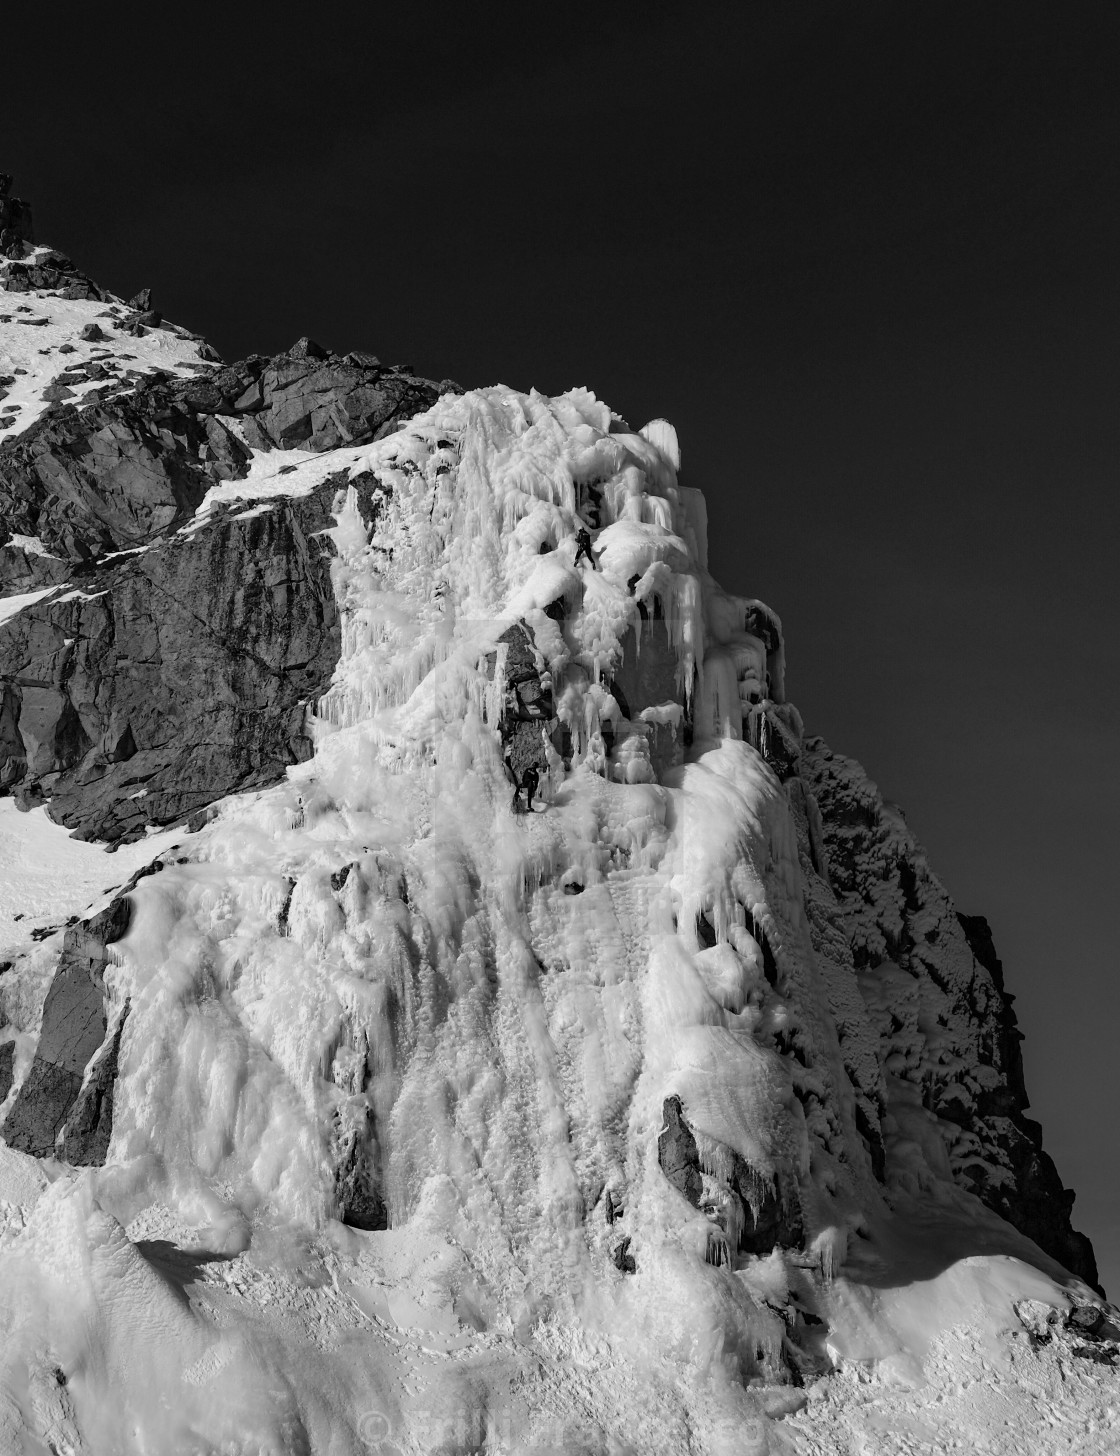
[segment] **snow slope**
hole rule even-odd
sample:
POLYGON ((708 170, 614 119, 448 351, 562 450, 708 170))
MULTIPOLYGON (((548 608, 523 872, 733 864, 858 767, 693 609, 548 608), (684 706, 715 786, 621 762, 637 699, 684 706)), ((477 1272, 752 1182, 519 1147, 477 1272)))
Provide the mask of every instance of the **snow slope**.
MULTIPOLYGON (((70 392, 62 397, 79 407, 90 393, 128 385, 157 371, 184 378, 205 367, 200 351, 204 341, 173 325, 142 327, 138 333, 126 332, 123 327, 136 313, 121 302, 64 298, 59 291, 36 290, 26 293, 9 293, 0 298, 0 378, 3 382, 3 395, 0 399, 0 440, 20 434, 41 417, 51 404, 42 394, 62 376, 75 376, 61 386, 70 392), (92 325, 100 336, 89 340, 81 336, 92 325)), ((24 262, 33 267, 38 257, 50 255, 50 249, 34 248, 24 262)))
POLYGON ((633 433, 586 389, 552 399, 498 387, 450 397, 367 448, 259 458, 249 479, 218 488, 254 512, 341 469, 379 483, 365 516, 353 484, 335 499, 332 578, 342 618, 342 660, 316 712, 316 755, 273 788, 224 800, 203 829, 143 840, 114 862, 56 835, 35 810, 4 843, 9 871, 0 1005, 19 1046, 11 1105, 25 1073, 59 945, 21 942, 15 900, 56 921, 105 904, 134 868, 157 856, 164 867, 129 890, 133 916, 104 973, 110 1028, 121 1027, 108 1161, 82 1170, 4 1150, 0 1166, 0 1449, 30 1452, 739 1452, 1113 1450, 1120 1403, 1114 1337, 1099 1299, 969 1191, 936 1112, 908 1095, 907 1046, 922 1079, 939 1045, 922 1007, 884 1078, 877 1017, 820 908, 829 870, 814 804, 777 771, 800 740, 800 718, 785 700, 781 623, 762 603, 725 594, 707 574, 703 498, 678 486, 679 445, 664 420, 633 433), (538 744, 547 769, 533 814, 514 814, 503 756, 512 625, 524 623, 560 728, 538 744), (593 558, 577 561, 577 530, 591 527, 593 558), (881 1111, 886 1181, 874 1146, 881 1111))

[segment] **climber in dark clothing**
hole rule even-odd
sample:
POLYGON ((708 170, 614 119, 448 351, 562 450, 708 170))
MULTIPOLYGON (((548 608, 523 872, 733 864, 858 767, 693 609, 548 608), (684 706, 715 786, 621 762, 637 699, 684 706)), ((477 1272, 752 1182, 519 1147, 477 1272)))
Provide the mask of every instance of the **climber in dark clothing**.
POLYGON ((522 775, 521 788, 525 793, 525 812, 534 812, 532 807, 539 783, 539 775, 536 769, 530 764, 525 769, 522 775))
POLYGON ((592 546, 590 534, 586 527, 581 527, 576 535, 577 549, 572 568, 578 567, 581 559, 585 556, 593 570, 598 568, 592 553, 592 546))

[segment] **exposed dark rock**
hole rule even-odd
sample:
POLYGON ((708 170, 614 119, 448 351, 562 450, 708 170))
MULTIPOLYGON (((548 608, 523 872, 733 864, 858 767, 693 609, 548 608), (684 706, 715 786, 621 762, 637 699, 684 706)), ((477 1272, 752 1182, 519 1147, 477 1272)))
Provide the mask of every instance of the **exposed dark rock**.
POLYGON ((734 1154, 731 1189, 738 1194, 743 1218, 738 1240, 738 1249, 743 1252, 761 1255, 769 1253, 776 1247, 799 1248, 803 1242, 803 1230, 800 1202, 793 1184, 784 1185, 781 1179, 771 1181, 760 1177, 738 1154, 734 1154))
POLYGON ((615 1247, 612 1253, 612 1261, 619 1270, 626 1274, 636 1273, 637 1267, 635 1257, 629 1252, 632 1240, 629 1236, 624 1236, 615 1247))
POLYGON ((307 703, 325 690, 339 656, 339 627, 329 571, 329 541, 315 534, 331 523, 333 491, 329 482, 307 497, 282 498, 268 511, 239 519, 230 511, 188 536, 173 538, 87 575, 80 595, 37 603, 0 625, 0 755, 0 783, 37 782, 51 795, 50 816, 84 836, 119 841, 140 837, 147 826, 179 820, 235 789, 271 782, 312 751, 305 723, 307 703))
POLYGON ((151 309, 151 288, 144 288, 128 300, 128 307, 143 313, 151 309))
POLYGON ((658 1154, 659 1164, 668 1181, 695 1207, 699 1207, 702 1185, 697 1146, 691 1131, 684 1119, 681 1101, 677 1096, 671 1096, 664 1101, 663 1108, 664 1125, 658 1137, 658 1154))
POLYGON ((769 709, 760 716, 760 740, 758 746, 764 759, 780 780, 784 782, 796 774, 800 755, 800 745, 795 734, 783 719, 781 705, 769 709))
POLYGON ((8 1041, 0 1044, 0 1104, 4 1101, 9 1094, 12 1084, 14 1072, 14 1054, 15 1046, 14 1041, 8 1041))
POLYGON ((84 274, 76 270, 68 259, 58 254, 49 253, 38 257, 35 262, 10 261, 3 272, 3 281, 8 292, 29 292, 33 290, 57 290, 67 299, 88 299, 99 300, 104 297, 102 290, 84 274))
MULTIPOLYGON (((121 887, 120 896, 126 896, 144 879, 164 871, 165 865, 162 860, 157 859, 135 871, 128 881, 121 887)), ((172 846, 173 850, 178 846, 172 846)))
POLYGON ((728 1180, 721 1185, 724 1196, 718 1208, 709 1209, 705 1204, 704 1185, 696 1139, 684 1116, 680 1098, 671 1095, 663 1104, 664 1124, 658 1139, 659 1164, 668 1181, 695 1207, 704 1210, 717 1226, 709 1242, 709 1262, 725 1263, 737 1253, 765 1254, 777 1247, 800 1247, 803 1239, 802 1217, 796 1183, 791 1177, 764 1178, 732 1149, 724 1148, 721 1160, 730 1170, 728 1180), (738 1203, 734 1218, 727 1217, 728 1194, 738 1203))
POLYGON ((74 397, 74 391, 65 384, 57 380, 51 384, 45 387, 42 392, 42 398, 49 402, 59 402, 74 397))
POLYGON ((85 275, 76 270, 71 260, 65 254, 52 249, 33 252, 29 245, 35 240, 31 207, 27 201, 10 195, 11 177, 0 172, 0 252, 9 262, 0 268, 0 281, 9 292, 22 293, 33 289, 61 291, 68 298, 103 298, 102 291, 85 275))
POLYGON ((1067 1326, 1079 1333, 1091 1337, 1095 1336, 1105 1322, 1105 1312, 1096 1306, 1088 1305, 1080 1305, 1073 1308, 1067 1316, 1067 1326))
POLYGON ((88 562, 105 553, 137 547, 189 518, 215 480, 231 478, 245 470, 250 455, 233 437, 206 429, 209 422, 178 406, 165 385, 157 385, 81 412, 69 408, 48 415, 19 437, 0 446, 0 517, 9 531, 38 537, 50 553, 72 563, 88 562))
POLYGON ((1064 1266, 1080 1276, 1093 1288, 1100 1289, 1093 1247, 1088 1237, 1071 1227, 1071 1216, 1076 1194, 1064 1187, 1053 1161, 1042 1147, 1042 1129, 1038 1123, 1017 1113, 1003 1139, 1003 1149, 1010 1163, 1014 1181, 1009 1185, 1002 1183, 992 1186, 985 1169, 979 1166, 970 1167, 972 1189, 985 1202, 1064 1266))
POLYGON ((5 593, 11 594, 24 593, 68 580, 70 573, 69 564, 60 558, 28 550, 10 540, 0 547, 0 577, 5 593))
POLYGON ((433 404, 440 391, 437 385, 404 373, 384 370, 377 366, 361 367, 343 360, 321 358, 308 352, 260 362, 263 367, 242 372, 236 379, 222 378, 228 371, 221 371, 215 382, 219 389, 240 383, 242 387, 226 403, 227 412, 252 416, 245 422, 246 436, 255 449, 297 448, 321 451, 373 440, 388 422, 408 418, 433 404))
MULTIPOLYGON (((103 1044, 107 1023, 103 981, 108 946, 126 934, 131 910, 127 898, 117 897, 102 913, 67 929, 58 966, 45 1000, 39 1039, 33 1063, 2 1128, 8 1146, 38 1156, 54 1156, 56 1140, 79 1096, 86 1067, 103 1044)), ((104 1072, 99 1074, 100 1093, 83 1098, 84 1109, 72 1135, 71 1151, 94 1150, 101 1145, 106 1116, 111 1127, 111 1078, 108 1061, 115 1076, 115 1050, 109 1048, 104 1072)))
POLYGON ((112 1133, 114 1091, 118 1068, 119 1051, 129 1008, 127 1004, 113 1034, 102 1047, 89 1076, 79 1093, 66 1119, 58 1144, 62 1160, 76 1166, 102 1166, 106 1160, 112 1133))
POLYGON ((18 812, 27 813, 47 802, 47 797, 40 784, 34 781, 18 783, 15 787, 12 796, 18 812))
POLYGON ((545 738, 557 729, 552 692, 542 684, 531 632, 521 621, 504 630, 498 641, 506 646, 504 677, 506 690, 502 713, 501 728, 505 761, 521 784, 527 769, 533 769, 542 780, 549 770, 545 738))

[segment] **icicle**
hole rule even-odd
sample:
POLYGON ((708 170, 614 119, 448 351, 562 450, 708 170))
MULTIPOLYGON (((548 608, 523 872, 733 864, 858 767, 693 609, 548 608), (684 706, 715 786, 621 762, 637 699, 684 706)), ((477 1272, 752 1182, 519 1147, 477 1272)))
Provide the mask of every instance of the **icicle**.
POLYGON ((847 1254, 848 1242, 848 1231, 840 1226, 831 1225, 820 1231, 811 1243, 809 1252, 816 1259, 821 1275, 827 1283, 832 1283, 836 1273, 842 1266, 847 1254))
POLYGON ((642 427, 640 434, 652 444, 665 459, 675 473, 680 470, 681 456, 677 432, 670 422, 662 418, 656 418, 642 427))
POLYGON ((734 663, 726 649, 718 648, 708 653, 704 664, 701 715, 702 733, 739 739, 742 735, 742 715, 734 663))

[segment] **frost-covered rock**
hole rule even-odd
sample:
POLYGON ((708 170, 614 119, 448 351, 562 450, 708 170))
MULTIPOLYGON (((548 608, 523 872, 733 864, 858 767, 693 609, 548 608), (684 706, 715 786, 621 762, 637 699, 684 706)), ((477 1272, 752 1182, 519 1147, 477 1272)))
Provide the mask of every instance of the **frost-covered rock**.
POLYGON ((865 1136, 881 1135, 886 1142, 886 1181, 918 1188, 928 1176, 928 1154, 920 1149, 931 1132, 941 1144, 955 1179, 1093 1286, 1098 1276, 1089 1240, 1069 1227, 1073 1195, 1064 1189, 1051 1160, 1042 1150, 1040 1124, 1026 1117, 1027 1100, 1016 1020, 986 920, 958 914, 898 811, 887 807, 860 766, 815 739, 804 744, 799 773, 820 812, 829 883, 818 872, 806 876, 819 953, 846 961, 845 979, 856 986, 867 1016, 841 1033, 856 1080, 861 1076, 855 1062, 879 1067, 861 1075, 879 1116, 868 1106, 865 1136), (847 945, 836 945, 837 928, 847 945))

